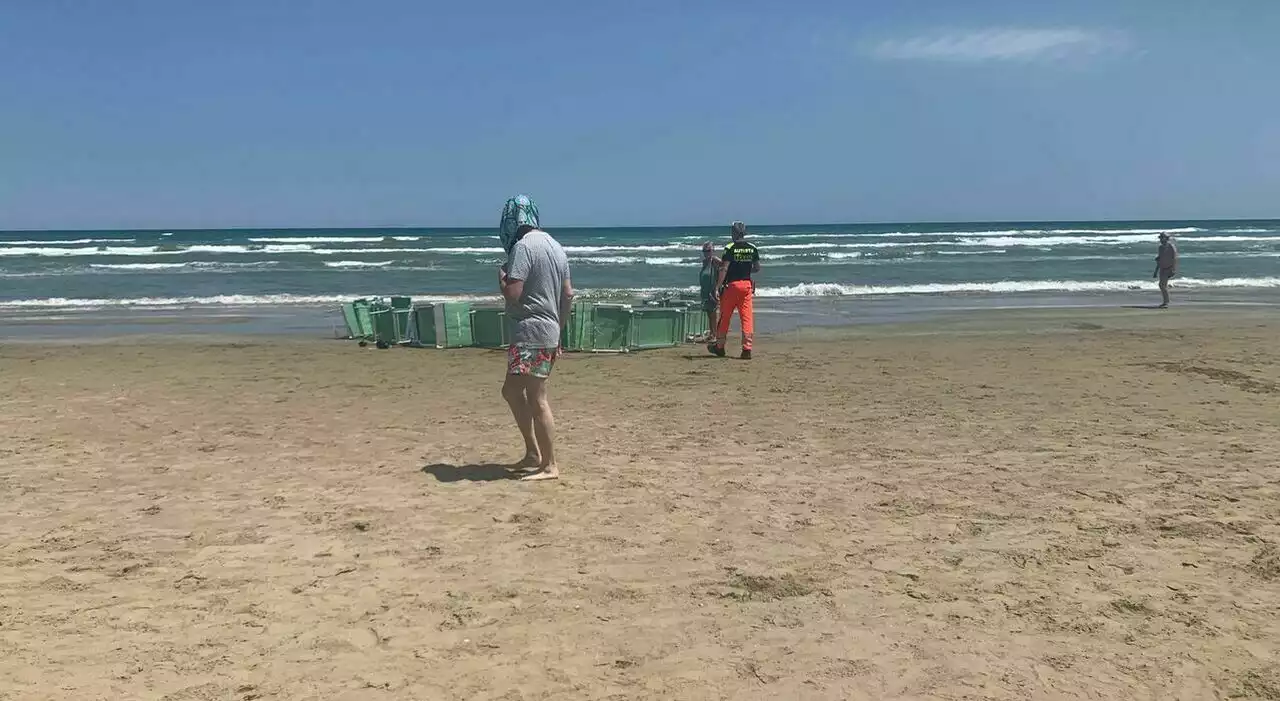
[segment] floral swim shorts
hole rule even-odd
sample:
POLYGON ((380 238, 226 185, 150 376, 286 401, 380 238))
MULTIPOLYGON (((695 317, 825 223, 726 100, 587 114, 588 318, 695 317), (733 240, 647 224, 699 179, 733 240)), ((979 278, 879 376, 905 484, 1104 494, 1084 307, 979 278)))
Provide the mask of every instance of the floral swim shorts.
POLYGON ((512 345, 508 347, 508 375, 529 375, 544 379, 549 377, 559 353, 559 348, 541 348, 512 345))

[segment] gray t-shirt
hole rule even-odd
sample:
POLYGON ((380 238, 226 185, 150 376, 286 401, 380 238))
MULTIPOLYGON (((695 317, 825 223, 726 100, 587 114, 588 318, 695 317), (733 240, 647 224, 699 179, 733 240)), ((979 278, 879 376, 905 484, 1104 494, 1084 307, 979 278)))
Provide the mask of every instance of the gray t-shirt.
POLYGON ((560 303, 563 284, 569 277, 569 266, 566 254, 560 244, 548 234, 540 230, 534 230, 525 234, 514 246, 509 258, 507 275, 509 280, 521 280, 525 283, 521 296, 515 304, 507 303, 508 336, 512 344, 540 348, 553 348, 559 346, 561 336, 560 325, 560 303))

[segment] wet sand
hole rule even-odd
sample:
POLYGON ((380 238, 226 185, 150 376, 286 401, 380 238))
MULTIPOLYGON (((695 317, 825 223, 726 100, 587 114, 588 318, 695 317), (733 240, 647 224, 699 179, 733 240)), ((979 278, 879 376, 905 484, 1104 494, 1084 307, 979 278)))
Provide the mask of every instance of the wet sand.
POLYGON ((0 346, 0 491, 0 699, 1147 699, 1280 698, 1280 320, 1266 310, 1100 310, 959 315, 948 323, 790 332, 760 341, 755 360, 712 359, 695 346, 623 356, 567 356, 553 379, 564 479, 553 483, 516 483, 502 464, 520 457, 520 439, 498 395, 504 356, 488 351, 373 350, 333 341, 206 338, 0 346))

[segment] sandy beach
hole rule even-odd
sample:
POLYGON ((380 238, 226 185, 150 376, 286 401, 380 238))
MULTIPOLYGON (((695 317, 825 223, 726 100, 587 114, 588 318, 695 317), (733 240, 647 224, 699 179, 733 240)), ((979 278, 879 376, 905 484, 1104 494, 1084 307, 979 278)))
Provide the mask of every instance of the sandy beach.
POLYGON ((333 700, 344 699, 1280 699, 1280 321, 1269 310, 1079 310, 959 315, 950 323, 797 331, 760 340, 753 362, 710 358, 696 346, 621 356, 567 355, 552 382, 564 479, 539 485, 512 481, 503 465, 519 457, 520 439, 498 394, 505 359, 488 350, 374 350, 334 341, 209 338, 0 345, 0 494, 0 699, 333 700))

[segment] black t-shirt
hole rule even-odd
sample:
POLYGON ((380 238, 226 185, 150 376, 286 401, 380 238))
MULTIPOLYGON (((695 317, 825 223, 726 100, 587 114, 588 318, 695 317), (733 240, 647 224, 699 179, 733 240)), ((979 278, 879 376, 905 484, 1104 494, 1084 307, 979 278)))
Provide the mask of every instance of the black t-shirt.
POLYGON ((725 278, 726 284, 742 280, 750 280, 754 266, 759 260, 759 253, 756 246, 743 240, 728 244, 724 250, 722 259, 727 267, 725 278))

